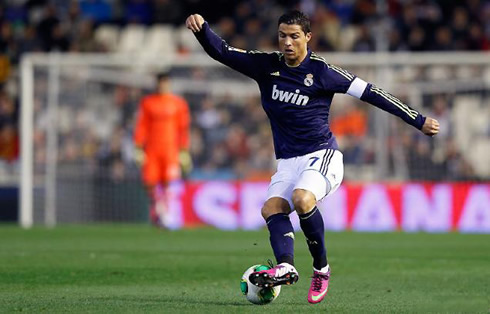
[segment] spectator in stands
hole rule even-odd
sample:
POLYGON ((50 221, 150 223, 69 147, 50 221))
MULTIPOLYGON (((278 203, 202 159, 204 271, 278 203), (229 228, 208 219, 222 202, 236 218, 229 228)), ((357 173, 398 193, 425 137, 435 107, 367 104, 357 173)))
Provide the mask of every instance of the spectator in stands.
POLYGON ((408 41, 408 46, 410 51, 420 52, 421 51, 426 50, 428 40, 427 39, 425 30, 421 27, 417 26, 415 28, 411 29, 409 34, 408 41))
POLYGON ((490 36, 486 37, 484 33, 483 29, 479 23, 475 22, 470 24, 468 33, 470 33, 466 39, 466 48, 471 51, 488 50, 490 49, 490 36))
POLYGON ((229 128, 226 137, 224 141, 226 152, 229 160, 235 162, 234 160, 236 159, 238 164, 245 164, 249 156, 250 151, 249 150, 247 136, 244 131, 242 127, 239 123, 233 123, 229 128))
POLYGON ((333 0, 324 0, 324 1, 329 9, 330 10, 338 17, 340 21, 342 26, 345 26, 349 24, 351 20, 351 17, 353 13, 354 3, 353 1, 333 0))
POLYGON ((437 29, 435 33, 435 39, 431 46, 431 50, 444 51, 454 50, 454 45, 452 33, 450 29, 446 26, 442 26, 438 28, 437 29))
POLYGON ((52 41, 53 30, 60 22, 59 16, 56 7, 53 5, 49 5, 44 8, 43 17, 37 26, 37 33, 42 45, 43 50, 48 51, 50 50, 50 45, 52 41))
POLYGON ((359 25, 366 24, 373 22, 376 18, 376 7, 374 1, 368 0, 357 0, 354 5, 351 17, 351 23, 355 25, 359 25))
POLYGON ((438 171, 434 171, 435 165, 432 160, 430 147, 429 142, 425 139, 416 136, 414 142, 410 143, 410 147, 407 147, 408 157, 409 172, 411 180, 435 180, 434 175, 437 175, 438 171))
POLYGON ((411 31, 417 27, 418 25, 417 17, 415 11, 414 6, 410 4, 406 4, 402 9, 401 16, 397 19, 395 21, 396 26, 400 33, 402 41, 408 44, 411 31))
POLYGON ((433 97, 432 102, 432 107, 430 111, 431 116, 432 116, 439 121, 441 127, 441 131, 436 139, 437 140, 446 140, 452 135, 451 132, 452 130, 451 125, 453 125, 450 114, 449 110, 449 106, 448 102, 447 95, 441 95, 437 95, 433 97))
POLYGON ((152 22, 159 24, 171 24, 176 25, 181 23, 181 18, 183 15, 183 8, 182 1, 178 0, 153 0, 152 3, 151 14, 152 12, 152 22))
POLYGON ((121 127, 115 130, 108 143, 102 146, 98 153, 99 162, 100 168, 102 172, 106 178, 110 178, 112 181, 117 182, 124 179, 125 175, 125 164, 123 161, 123 143, 125 130, 121 127))
POLYGON ((74 38, 71 42, 70 51, 83 52, 99 52, 104 50, 99 43, 95 40, 94 35, 94 26, 92 20, 82 20, 78 26, 78 36, 74 38))
POLYGON ((45 47, 47 51, 55 51, 64 52, 68 51, 68 50, 70 46, 70 42, 68 37, 64 28, 63 28, 61 23, 56 23, 51 30, 51 35, 50 35, 48 40, 45 44, 46 46, 45 47))
POLYGON ((457 148, 455 142, 452 140, 448 140, 446 144, 446 154, 443 159, 442 168, 440 173, 444 175, 442 179, 452 181, 452 180, 461 181, 471 181, 478 180, 473 168, 468 162, 462 155, 457 148))
POLYGON ((34 26, 32 25, 26 25, 23 32, 23 40, 22 40, 17 44, 19 45, 18 50, 18 54, 19 54, 16 59, 18 60, 20 56, 21 55, 28 52, 39 52, 42 50, 42 46, 40 41, 36 34, 36 30, 34 26))
POLYGON ((363 162, 362 149, 362 139, 365 138, 367 130, 367 118, 365 113, 357 106, 349 102, 345 102, 340 108, 336 110, 331 120, 331 131, 335 134, 340 145, 342 146, 344 155, 344 162, 347 164, 358 164, 363 162))
MULTIPOLYGON (((78 25, 81 21, 86 20, 94 21, 90 18, 84 18, 81 16, 81 12, 80 5, 79 1, 70 1, 68 6, 66 10, 66 14, 62 20, 67 26, 70 30, 75 31, 78 27, 78 25)), ((76 34, 71 32, 71 36, 76 36, 76 34)))
MULTIPOLYGON (((118 3, 106 0, 82 0, 65 2, 29 1, 24 5, 15 2, 4 5, 4 12, 0 19, 4 33, 0 38, 0 50, 5 51, 8 45, 12 61, 18 62, 17 54, 38 50, 38 39, 45 51, 68 51, 67 46, 72 51, 100 51, 101 47, 94 45, 91 39, 93 27, 103 23, 120 21, 146 24, 161 23, 175 24, 181 22, 186 12, 181 1, 173 0, 134 0, 118 3), (24 34, 14 35, 12 29, 13 24, 25 26, 24 34), (32 26, 36 28, 36 33, 33 37, 32 26), (92 24, 82 20, 93 20, 92 24), (13 38, 15 45, 11 44, 13 38)), ((312 17, 319 28, 316 32, 317 36, 311 43, 318 50, 329 51, 336 47, 346 48, 350 45, 338 45, 337 42, 346 28, 352 29, 359 34, 355 40, 354 51, 374 51, 373 39, 369 34, 373 26, 377 23, 375 3, 370 0, 360 0, 353 2, 345 2, 336 0, 310 1, 275 1, 253 0, 239 2, 232 16, 223 15, 229 10, 223 10, 221 31, 223 38, 231 43, 244 43, 243 48, 257 47, 258 42, 249 42, 251 38, 257 38, 263 47, 271 47, 269 38, 274 35, 274 29, 269 20, 270 15, 282 11, 281 6, 290 6, 299 5, 312 9, 312 17), (260 32, 262 36, 249 36, 260 32)), ((392 31, 390 35, 390 51, 465 50, 482 50, 489 49, 490 5, 479 1, 470 1, 459 4, 425 0, 421 1, 389 1, 387 18, 399 32, 392 31)), ((213 6, 199 5, 204 10, 214 11, 213 6)), ((213 11, 211 15, 219 17, 219 13, 213 11)), ((195 0, 194 7, 201 2, 195 0)))
POLYGON ((131 95, 131 91, 129 87, 125 86, 116 86, 114 93, 114 105, 120 110, 121 114, 121 125, 126 129, 131 129, 131 127, 134 122, 133 120, 134 118, 133 116, 137 108, 137 104, 131 95))
MULTIPOLYGON (((7 22, 0 22, 0 58, 2 58, 1 62, 1 66, 4 66, 6 64, 10 64, 11 61, 17 61, 18 44, 14 37, 13 29, 12 25, 7 22), (6 57, 8 59, 2 59, 6 57)), ((0 83, 5 82, 5 77, 0 77, 0 83)))
POLYGON ((15 124, 5 123, 0 129, 0 160, 2 159, 7 161, 12 162, 16 160, 19 154, 19 141, 15 124))
POLYGON ((223 17, 220 21, 218 25, 217 30, 224 40, 231 41, 233 36, 236 32, 236 25, 235 21, 231 18, 229 17, 223 17))
POLYGON ((244 37, 246 41, 246 47, 257 47, 258 45, 258 40, 261 36, 259 35, 262 31, 263 27, 261 21, 256 17, 252 17, 247 20, 244 27, 244 37))
POLYGON ((14 102, 3 89, 0 92, 0 159, 6 160, 11 162, 17 158, 19 151, 19 141, 17 131, 17 123, 18 117, 16 107, 14 102))
POLYGON ((468 31, 469 29, 468 12, 465 8, 461 7, 456 7, 453 12, 453 16, 452 21, 450 26, 452 30, 452 35, 451 41, 453 42, 454 50, 467 50, 467 40, 469 36, 468 31))
POLYGON ((244 1, 244 2, 239 3, 236 8, 235 11, 234 19, 236 24, 236 30, 239 35, 243 34, 245 30, 245 25, 247 20, 251 17, 252 13, 251 2, 244 1))
POLYGON ((335 14, 323 6, 318 6, 312 17, 313 24, 312 32, 316 34, 316 36, 313 36, 309 43, 311 51, 333 51, 340 39, 340 31, 341 25, 339 20, 335 14))
POLYGON ((127 0, 125 7, 125 23, 135 23, 140 24, 147 25, 151 23, 152 15, 150 3, 146 0, 127 0))
POLYGON ((407 50, 407 46, 402 42, 400 33, 396 28, 389 30, 389 40, 388 49, 390 52, 405 51, 407 50))
POLYGON ((362 25, 359 30, 359 35, 355 43, 354 42, 353 51, 356 52, 371 52, 376 50, 375 44, 373 39, 370 34, 369 31, 368 27, 366 25, 362 25))

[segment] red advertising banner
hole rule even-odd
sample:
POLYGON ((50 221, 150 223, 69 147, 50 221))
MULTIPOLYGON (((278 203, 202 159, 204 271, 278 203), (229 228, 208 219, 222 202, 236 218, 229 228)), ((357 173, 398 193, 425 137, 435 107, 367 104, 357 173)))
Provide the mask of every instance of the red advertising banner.
MULTIPOLYGON (((479 233, 490 233, 490 184, 453 183, 441 184, 405 183, 403 184, 343 184, 339 190, 319 203, 327 230, 339 231, 344 230, 381 232, 400 230, 410 232, 424 231, 429 232, 446 232, 453 231, 479 233)), ((170 212, 168 226, 174 229, 207 225, 229 230, 238 229, 252 230, 262 228, 265 224, 259 212, 266 197, 268 182, 226 181, 197 182, 177 183, 172 186, 170 194, 170 212)), ((299 229, 298 217, 292 212, 291 217, 295 229, 299 229)))

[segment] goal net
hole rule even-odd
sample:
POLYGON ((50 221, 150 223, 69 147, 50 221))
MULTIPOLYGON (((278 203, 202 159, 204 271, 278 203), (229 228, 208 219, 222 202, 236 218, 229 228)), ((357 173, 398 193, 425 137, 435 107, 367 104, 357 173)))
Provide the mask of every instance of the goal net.
MULTIPOLYGON (((21 64, 22 90, 21 225, 92 222, 147 221, 147 201, 141 183, 139 170, 132 160, 132 134, 139 99, 154 89, 154 73, 172 67, 172 87, 174 92, 184 96, 190 104, 192 116, 192 152, 195 168, 190 179, 266 180, 274 170, 275 162, 267 119, 261 108, 258 88, 253 81, 219 64, 203 54, 181 55, 171 60, 143 58, 136 56, 100 55, 29 54, 24 57, 21 64)), ((348 96, 336 95, 332 106, 330 122, 343 152, 346 169, 344 181, 367 182, 482 180, 490 178, 489 141, 490 93, 490 65, 487 54, 472 53, 450 54, 322 54, 328 62, 343 67, 367 81, 375 83, 426 115, 433 116, 441 122, 441 134, 431 142, 413 128, 377 109, 348 96)))

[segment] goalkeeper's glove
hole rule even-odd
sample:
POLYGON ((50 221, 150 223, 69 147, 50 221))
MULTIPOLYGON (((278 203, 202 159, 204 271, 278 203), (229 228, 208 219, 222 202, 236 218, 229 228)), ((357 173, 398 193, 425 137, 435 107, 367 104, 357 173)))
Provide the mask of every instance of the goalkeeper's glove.
POLYGON ((137 166, 141 167, 143 165, 145 158, 145 153, 142 147, 138 146, 135 146, 134 149, 133 155, 133 159, 137 166))
POLYGON ((183 178, 186 178, 191 173, 193 166, 192 159, 190 153, 186 150, 181 150, 179 154, 179 161, 183 178))

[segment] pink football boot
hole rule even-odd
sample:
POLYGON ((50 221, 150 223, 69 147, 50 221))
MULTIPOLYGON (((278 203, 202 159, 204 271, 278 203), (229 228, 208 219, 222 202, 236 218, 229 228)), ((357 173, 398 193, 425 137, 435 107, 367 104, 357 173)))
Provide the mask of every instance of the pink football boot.
POLYGON ((329 270, 325 273, 314 270, 311 285, 308 294, 308 302, 313 304, 321 302, 323 300, 327 293, 330 275, 330 268, 327 269, 329 270))
POLYGON ((249 279, 251 283, 259 287, 271 287, 281 285, 289 285, 293 284, 297 282, 299 278, 298 272, 296 271, 295 267, 287 263, 281 263, 269 269, 251 273, 249 279))

